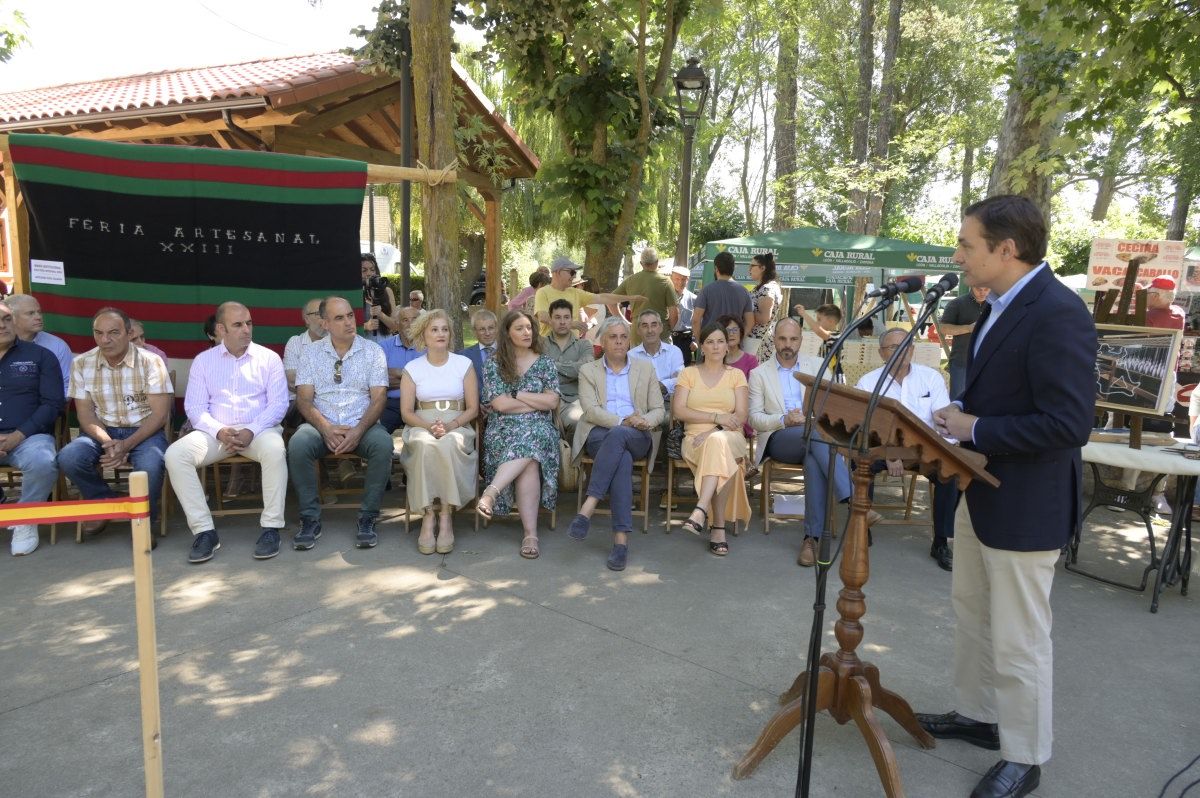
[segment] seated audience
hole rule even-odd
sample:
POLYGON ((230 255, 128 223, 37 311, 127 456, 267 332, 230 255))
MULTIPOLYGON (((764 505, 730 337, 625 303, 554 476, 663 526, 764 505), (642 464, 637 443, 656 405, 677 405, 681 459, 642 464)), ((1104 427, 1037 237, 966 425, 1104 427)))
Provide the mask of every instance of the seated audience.
MULTIPOLYGON (((457 352, 470 360, 474 368, 481 402, 483 393, 484 367, 487 361, 495 356, 498 325, 498 319, 492 311, 485 309, 480 309, 474 313, 470 320, 478 343, 457 352)), ((487 408, 481 407, 481 412, 487 408)))
POLYGON ((692 320, 694 305, 697 295, 688 289, 687 285, 690 278, 690 272, 686 265, 678 264, 671 269, 670 276, 673 287, 678 297, 678 319, 672 330, 672 341, 680 350, 683 355, 685 365, 691 365, 693 356, 692 337, 692 320))
MULTIPOLYGON (((826 497, 829 481, 833 480, 833 495, 837 502, 847 503, 852 492, 849 470, 843 456, 835 456, 832 474, 829 463, 829 446, 815 429, 806 450, 805 401, 805 386, 794 377, 796 373, 815 375, 820 365, 819 358, 798 356, 803 334, 799 322, 790 317, 776 323, 774 337, 774 356, 751 372, 749 383, 750 423, 758 433, 755 463, 760 465, 767 456, 779 464, 804 464, 804 537, 797 563, 808 568, 816 563, 817 543, 826 524, 827 512, 826 497)), ((872 511, 868 518, 869 524, 878 521, 880 516, 872 511)))
POLYGON ((169 360, 167 355, 164 350, 146 341, 144 329, 144 325, 138 319, 131 319, 131 323, 133 328, 133 336, 132 340, 133 344, 162 358, 165 364, 169 365, 169 360))
MULTIPOLYGON (((724 315, 717 319, 716 323, 722 326, 725 331, 728 344, 724 363, 741 371, 748 381, 750 373, 759 365, 757 356, 742 350, 741 343, 744 339, 745 328, 741 320, 732 315, 724 315)), ((753 429, 747 422, 742 429, 748 439, 753 437, 753 429)))
MULTIPOLYGON (((147 473, 152 524, 157 523, 161 492, 165 470, 164 457, 167 446, 165 427, 169 420, 173 389, 166 367, 161 358, 145 352, 132 344, 132 327, 129 317, 119 309, 106 307, 97 312, 93 320, 93 334, 98 346, 74 358, 69 396, 74 399, 81 434, 58 453, 58 465, 61 472, 76 485, 84 499, 101 499, 117 496, 99 471, 127 464, 147 473)), ((109 523, 103 520, 84 523, 84 535, 98 535, 109 523)))
POLYGON ((304 331, 292 336, 286 343, 282 360, 288 383, 290 401, 294 403, 295 397, 295 378, 303 348, 319 342, 329 335, 321 322, 320 308, 321 298, 314 298, 307 301, 302 309, 302 319, 306 327, 304 331))
POLYGON ((316 463, 328 454, 355 454, 367 461, 356 539, 357 548, 376 547, 378 538, 375 526, 392 461, 393 439, 378 422, 385 405, 388 380, 386 359, 383 350, 357 334, 354 308, 343 297, 329 297, 321 302, 320 313, 329 337, 303 350, 296 378, 297 405, 305 421, 288 442, 288 471, 298 499, 301 527, 292 540, 295 550, 312 550, 321 534, 321 512, 316 463))
POLYGON ((579 401, 578 373, 582 366, 595 360, 592 343, 576 335, 572 329, 574 309, 568 300, 560 299, 550 305, 551 333, 542 340, 542 351, 554 364, 558 373, 560 401, 557 412, 557 419, 565 433, 563 437, 571 441, 582 412, 579 401))
POLYGON ((397 333, 389 338, 380 340, 379 344, 384 349, 388 372, 388 383, 387 400, 380 422, 386 431, 391 434, 403 424, 401 409, 401 384, 403 371, 407 364, 420 357, 421 353, 413 343, 411 335, 412 327, 421 312, 411 307, 403 307, 396 314, 399 327, 397 333))
POLYGON ((409 294, 409 307, 410 307, 418 311, 419 313, 424 311, 424 293, 420 290, 412 290, 409 294))
MULTIPOLYGON (((55 422, 65 403, 59 363, 51 351, 37 344, 22 340, 16 335, 13 312, 6 303, 0 303, 0 397, 0 465, 14 467, 21 470, 19 503, 44 502, 49 498, 57 478, 56 445, 53 436, 55 422)), ((22 524, 12 527, 11 552, 13 556, 29 555, 39 546, 38 524, 22 524)))
MULTIPOLYGON (((586 364, 580 369, 579 378, 582 417, 574 436, 572 456, 575 460, 585 451, 594 461, 587 489, 587 497, 570 525, 569 536, 582 541, 589 531, 591 517, 599 501, 609 495, 612 517, 613 547, 607 561, 607 568, 619 571, 626 567, 628 552, 628 533, 632 531, 632 486, 633 462, 648 456, 652 468, 660 435, 659 428, 665 418, 665 408, 657 376, 648 361, 631 359, 628 354, 630 336, 628 324, 620 317, 608 317, 602 325, 599 338, 604 352, 601 358, 586 364)), ((657 319, 656 311, 646 311, 657 319)))
POLYGON ((238 302, 225 302, 216 310, 217 325, 222 343, 199 354, 191 364, 185 398, 185 410, 193 431, 175 441, 166 451, 165 462, 175 492, 194 537, 188 562, 199 563, 211 560, 220 542, 197 470, 236 454, 260 463, 263 476, 263 509, 254 558, 267 559, 278 555, 281 530, 285 527, 284 508, 287 485, 287 465, 281 423, 287 408, 287 381, 280 356, 253 341, 253 324, 250 311, 238 302))
POLYGON ((453 341, 449 316, 444 310, 437 309, 420 316, 411 329, 413 340, 425 353, 405 366, 400 388, 400 406, 404 422, 402 461, 407 477, 408 506, 423 511, 423 521, 417 545, 421 554, 450 553, 454 546, 452 512, 475 498, 477 470, 476 434, 472 423, 478 414, 479 398, 474 369, 468 358, 451 352, 453 341), (440 501, 440 513, 435 517, 433 504, 440 501))
MULTIPOLYGON (((896 399, 930 427, 934 429, 933 412, 950 404, 947 388, 941 373, 929 367, 913 363, 914 350, 910 345, 895 364, 884 383, 883 396, 896 399)), ((944 571, 952 571, 952 555, 948 540, 954 536, 954 518, 960 494, 956 480, 943 481, 934 479, 930 483, 933 493, 934 530, 930 555, 944 571)), ((907 333, 902 329, 889 329, 879 337, 879 353, 885 364, 907 333)), ((904 463, 900 460, 881 460, 872 464, 873 474, 885 470, 892 476, 901 477, 904 473, 904 463)), ((872 393, 885 371, 883 366, 863 376, 855 387, 872 393)))
POLYGON ((654 367, 656 378, 668 398, 673 394, 678 377, 684 366, 684 357, 682 351, 672 343, 662 340, 664 328, 661 317, 655 310, 645 310, 636 317, 641 342, 629 351, 629 357, 636 360, 646 360, 654 367))
POLYGON ((43 347, 51 352, 59 363, 64 385, 64 394, 68 389, 73 355, 68 345, 59 337, 45 331, 43 315, 39 302, 33 296, 25 294, 12 294, 4 298, 4 303, 12 312, 14 331, 17 338, 25 342, 30 342, 43 347))
POLYGON ((538 502, 547 509, 555 508, 560 460, 559 437, 551 416, 559 404, 557 372, 552 361, 543 354, 532 316, 511 310, 502 321, 496 357, 487 360, 483 401, 491 406, 485 429, 483 480, 487 485, 477 504, 477 512, 487 520, 497 513, 506 515, 515 501, 524 531, 520 554, 526 559, 536 559, 540 553, 537 526, 538 502))
POLYGON ((681 372, 672 401, 672 418, 684 423, 685 435, 682 445, 683 459, 693 474, 698 496, 696 506, 682 526, 688 531, 701 536, 711 514, 709 549, 714 555, 725 556, 729 550, 726 535, 726 521, 749 520, 750 512, 742 465, 748 453, 747 441, 742 431, 748 411, 748 395, 746 378, 740 370, 727 366, 724 361, 728 347, 725 327, 715 323, 707 326, 700 335, 700 365, 686 368, 681 372))

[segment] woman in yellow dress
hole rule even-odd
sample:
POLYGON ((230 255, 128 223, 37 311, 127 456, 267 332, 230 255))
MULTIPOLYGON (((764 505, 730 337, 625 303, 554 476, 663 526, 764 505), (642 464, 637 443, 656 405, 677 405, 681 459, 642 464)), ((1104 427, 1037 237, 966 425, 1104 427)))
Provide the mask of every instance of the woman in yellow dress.
POLYGON ((742 429, 748 414, 748 384, 743 372, 724 363, 728 345, 724 328, 716 323, 705 326, 700 338, 701 363, 687 368, 680 373, 672 401, 672 418, 684 422, 685 434, 682 446, 683 459, 692 471, 698 496, 696 506, 683 525, 690 533, 701 535, 711 513, 709 550, 713 555, 724 556, 728 553, 725 523, 750 519, 750 508, 744 479, 743 464, 750 453, 742 429))

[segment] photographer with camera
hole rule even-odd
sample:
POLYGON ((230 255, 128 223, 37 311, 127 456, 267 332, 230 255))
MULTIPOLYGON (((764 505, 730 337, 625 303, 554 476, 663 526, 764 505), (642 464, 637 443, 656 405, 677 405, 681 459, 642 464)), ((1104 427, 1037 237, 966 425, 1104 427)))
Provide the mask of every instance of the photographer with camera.
POLYGON ((364 313, 363 336, 378 343, 399 331, 400 325, 397 313, 397 306, 393 291, 381 274, 375 256, 368 252, 361 255, 361 272, 363 291, 364 313))

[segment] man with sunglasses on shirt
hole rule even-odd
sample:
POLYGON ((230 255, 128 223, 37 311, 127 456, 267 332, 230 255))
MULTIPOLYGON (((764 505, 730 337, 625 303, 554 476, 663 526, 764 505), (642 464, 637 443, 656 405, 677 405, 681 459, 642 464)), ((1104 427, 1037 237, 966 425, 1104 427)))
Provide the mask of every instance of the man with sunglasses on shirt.
POLYGON ((358 548, 373 548, 378 541, 375 525, 392 462, 392 438, 379 423, 386 401, 388 378, 386 358, 382 349, 356 333, 355 310, 344 297, 327 297, 318 308, 329 337, 303 349, 295 380, 297 406, 304 420, 288 444, 288 470, 298 497, 302 529, 292 539, 295 550, 312 550, 321 534, 320 506, 316 462, 329 454, 355 453, 367 463, 356 541, 358 548))

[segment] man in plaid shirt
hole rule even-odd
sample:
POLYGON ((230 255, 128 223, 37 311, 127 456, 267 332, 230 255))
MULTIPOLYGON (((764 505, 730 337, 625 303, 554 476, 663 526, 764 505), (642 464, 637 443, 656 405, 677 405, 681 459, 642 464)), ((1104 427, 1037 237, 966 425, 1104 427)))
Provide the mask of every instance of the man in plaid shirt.
MULTIPOLYGON (((120 309, 106 307, 97 312, 93 320, 93 334, 98 346, 76 358, 72 365, 69 398, 74 398, 81 435, 58 452, 59 470, 76 485, 85 499, 111 498, 116 495, 102 477, 101 470, 128 464, 148 474, 151 523, 157 523, 161 490, 164 478, 165 426, 168 421, 173 389, 166 366, 160 357, 132 344, 133 329, 130 318, 120 309)), ((85 523, 84 535, 96 535, 106 527, 107 521, 85 523)))

